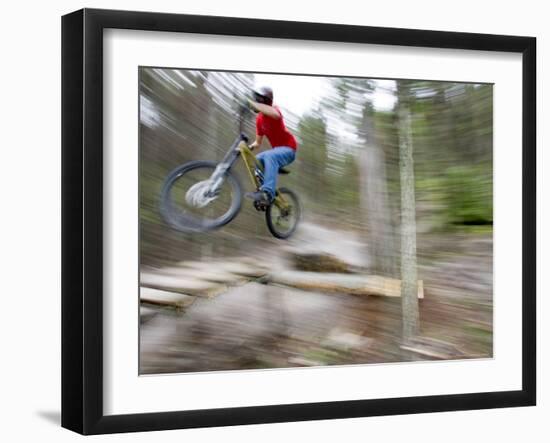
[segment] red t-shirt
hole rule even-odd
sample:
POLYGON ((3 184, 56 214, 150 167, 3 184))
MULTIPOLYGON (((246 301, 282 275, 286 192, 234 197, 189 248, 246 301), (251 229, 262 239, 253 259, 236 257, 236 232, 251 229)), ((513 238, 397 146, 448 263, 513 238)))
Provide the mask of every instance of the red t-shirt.
POLYGON ((256 131, 258 135, 267 137, 272 147, 286 146, 296 150, 297 148, 297 143, 295 138, 292 133, 289 132, 285 125, 281 111, 276 105, 274 108, 279 114, 281 118, 275 119, 264 115, 263 113, 259 112, 256 119, 256 131))

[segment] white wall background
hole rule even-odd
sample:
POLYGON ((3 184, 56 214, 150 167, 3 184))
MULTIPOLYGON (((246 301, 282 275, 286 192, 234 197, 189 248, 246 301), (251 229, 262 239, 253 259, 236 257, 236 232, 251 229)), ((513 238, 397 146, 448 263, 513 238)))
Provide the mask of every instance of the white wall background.
MULTIPOLYGON (((539 253, 539 277, 550 264, 548 253, 550 235, 540 228, 549 222, 548 186, 542 170, 550 171, 549 157, 542 152, 545 124, 550 118, 550 95, 542 80, 550 75, 550 34, 544 2, 534 0, 489 2, 465 0, 450 2, 416 0, 358 2, 349 0, 335 2, 218 0, 175 2, 165 0, 57 1, 5 3, 2 11, 0 89, 0 197, 0 266, 2 303, 0 313, 0 439, 9 442, 40 440, 62 442, 76 441, 85 438, 59 427, 60 403, 60 16, 84 6, 88 7, 250 17, 397 27, 537 36, 538 41, 539 253)), ((548 345, 550 327, 544 314, 550 304, 543 298, 550 285, 546 270, 546 278, 539 278, 539 407, 355 419, 118 435, 95 437, 95 441, 121 440, 136 442, 192 441, 211 442, 384 441, 460 442, 465 441, 524 441, 544 442, 549 440, 550 388, 545 376, 550 367, 548 345)))

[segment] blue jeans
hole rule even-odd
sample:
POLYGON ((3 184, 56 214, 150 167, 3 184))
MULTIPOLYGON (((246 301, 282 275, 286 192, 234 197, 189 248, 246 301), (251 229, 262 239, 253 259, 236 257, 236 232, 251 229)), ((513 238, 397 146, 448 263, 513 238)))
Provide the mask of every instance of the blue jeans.
POLYGON ((259 189, 266 192, 270 195, 271 200, 275 197, 275 193, 278 174, 279 169, 291 163, 295 160, 295 150, 289 147, 281 146, 262 152, 257 155, 257 159, 261 162, 264 168, 264 180, 263 184, 259 189))

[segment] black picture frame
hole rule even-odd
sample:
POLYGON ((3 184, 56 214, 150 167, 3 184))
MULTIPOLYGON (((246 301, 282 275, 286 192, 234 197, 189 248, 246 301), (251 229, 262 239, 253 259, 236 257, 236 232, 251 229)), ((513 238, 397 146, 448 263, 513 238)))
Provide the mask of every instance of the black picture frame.
POLYGON ((94 434, 328 419, 536 405, 536 38, 528 37, 401 29, 204 16, 88 9, 83 9, 64 16, 62 20, 62 426, 83 434, 94 434), (522 389, 514 391, 493 392, 295 404, 118 415, 103 415, 103 300, 102 296, 103 280, 103 145, 103 31, 107 28, 343 42, 434 48, 447 48, 518 53, 522 55, 522 152, 523 156, 522 309, 522 389))

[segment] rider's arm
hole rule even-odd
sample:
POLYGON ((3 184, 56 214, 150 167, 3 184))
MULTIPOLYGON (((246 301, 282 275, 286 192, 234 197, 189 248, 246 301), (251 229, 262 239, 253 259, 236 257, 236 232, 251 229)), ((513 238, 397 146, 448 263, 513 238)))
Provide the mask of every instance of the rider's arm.
POLYGON ((259 148, 261 146, 264 136, 262 135, 256 134, 256 138, 255 141, 248 147, 251 149, 259 148))
POLYGON ((255 102, 251 100, 249 100, 250 106, 256 110, 256 111, 260 112, 268 117, 275 119, 279 119, 282 117, 281 116, 277 110, 273 107, 262 103, 255 102))

